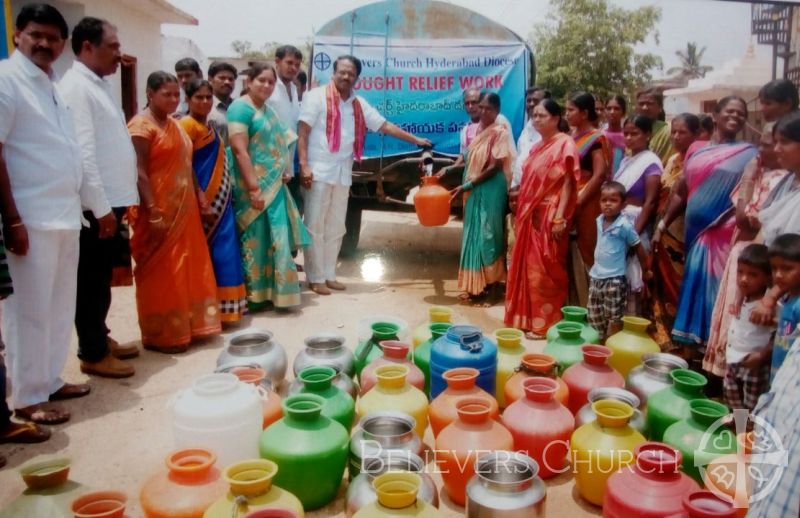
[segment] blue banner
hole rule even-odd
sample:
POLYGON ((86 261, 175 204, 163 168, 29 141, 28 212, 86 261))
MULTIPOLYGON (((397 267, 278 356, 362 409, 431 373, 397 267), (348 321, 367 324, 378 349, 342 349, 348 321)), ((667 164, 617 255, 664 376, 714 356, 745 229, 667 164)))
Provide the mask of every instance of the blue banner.
MULTIPOLYGON (((510 122, 516 138, 520 134, 524 121, 524 100, 528 74, 529 56, 527 47, 522 43, 500 43, 451 40, 390 40, 387 48, 382 38, 358 39, 352 46, 352 53, 362 61, 363 69, 355 91, 389 120, 411 133, 431 139, 437 152, 459 154, 459 131, 469 121, 462 102, 463 90, 472 86, 499 93, 501 99, 501 112, 510 122)), ((312 63, 314 84, 326 85, 332 76, 333 62, 338 56, 351 53, 350 38, 321 37, 315 40, 312 63)), ((416 151, 413 146, 397 139, 384 138, 370 132, 365 143, 365 157, 387 156, 416 151)))

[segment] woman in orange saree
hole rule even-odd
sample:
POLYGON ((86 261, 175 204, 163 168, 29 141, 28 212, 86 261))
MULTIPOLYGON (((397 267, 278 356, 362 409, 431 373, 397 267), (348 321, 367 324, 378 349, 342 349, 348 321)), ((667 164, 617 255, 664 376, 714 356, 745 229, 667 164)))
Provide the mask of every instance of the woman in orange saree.
POLYGON ((585 92, 576 92, 570 96, 565 108, 565 118, 571 129, 571 133, 577 147, 581 174, 578 180, 577 191, 577 204, 574 227, 574 245, 570 249, 570 290, 569 294, 571 302, 585 307, 588 301, 588 272, 594 262, 594 254, 597 238, 596 220, 600 213, 599 197, 602 184, 609 178, 611 159, 611 148, 604 133, 593 126, 598 117, 594 96, 585 92))
POLYGON ((562 113, 561 107, 552 99, 545 99, 535 109, 533 117, 534 125, 542 136, 542 141, 535 144, 523 166, 524 173, 518 196, 511 200, 517 233, 506 290, 505 324, 525 331, 529 339, 543 338, 548 328, 561 318, 559 310, 566 301, 568 292, 567 256, 568 242, 568 229, 575 210, 577 197, 576 185, 580 174, 579 159, 576 144, 570 136, 559 132, 558 127, 562 113))
POLYGON ((135 265, 136 300, 143 346, 147 349, 168 353, 184 352, 193 339, 216 334, 221 331, 215 278, 201 222, 192 169, 192 143, 171 115, 177 108, 180 99, 177 78, 165 72, 155 72, 148 77, 147 85, 148 107, 129 122, 128 126, 137 155, 141 204, 129 210, 132 231, 131 250, 135 265))

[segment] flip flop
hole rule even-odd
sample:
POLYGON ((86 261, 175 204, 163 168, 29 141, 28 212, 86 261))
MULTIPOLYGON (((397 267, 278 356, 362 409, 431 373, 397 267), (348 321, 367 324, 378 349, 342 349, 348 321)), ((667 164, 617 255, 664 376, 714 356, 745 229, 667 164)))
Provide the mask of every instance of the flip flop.
POLYGON ((91 390, 90 386, 87 384, 75 384, 65 383, 62 387, 49 396, 49 401, 58 401, 83 397, 89 394, 91 390))
POLYGON ((10 422, 6 430, 0 433, 0 444, 12 443, 29 444, 44 442, 50 438, 51 434, 49 430, 39 426, 32 422, 20 423, 10 422))
POLYGON ((30 421, 37 424, 54 425, 64 423, 70 419, 70 412, 57 408, 47 408, 42 403, 15 410, 15 416, 26 421, 30 421))

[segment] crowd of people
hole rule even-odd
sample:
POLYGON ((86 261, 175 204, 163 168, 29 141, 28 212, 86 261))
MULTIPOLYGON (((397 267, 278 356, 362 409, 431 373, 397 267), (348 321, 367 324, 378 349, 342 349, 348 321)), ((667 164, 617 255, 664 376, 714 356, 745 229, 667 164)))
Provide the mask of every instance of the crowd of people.
MULTIPOLYGON (((62 381, 73 325, 77 331, 81 372, 92 375, 123 378, 135 374, 127 359, 139 354, 137 347, 113 341, 106 323, 113 285, 134 279, 143 348, 166 353, 184 352, 193 341, 221 332, 223 323, 239 321, 250 310, 299 306, 301 290, 297 252, 302 249, 308 288, 322 297, 347 288, 335 275, 354 161, 362 158, 366 131, 380 132, 426 148, 432 143, 392 124, 353 90, 362 66, 354 55, 336 58, 331 83, 305 91, 301 51, 289 44, 278 49, 273 63, 255 63, 245 71, 245 89, 234 99, 238 70, 228 63, 213 62, 205 79, 197 62, 189 57, 175 64, 175 74, 157 70, 147 77, 147 106, 127 123, 108 82, 121 61, 121 45, 114 24, 87 16, 71 30, 74 64, 60 81, 51 67, 64 49, 70 31, 60 12, 46 4, 25 5, 16 19, 15 53, 0 65, 0 212, 7 264, 0 272, 4 297, 3 330, 12 386, 13 422, 4 398, 0 410, 0 442, 35 442, 48 439, 46 426, 66 422, 71 415, 52 401, 85 396, 91 387, 62 381)), ((623 315, 643 315, 654 321, 653 333, 663 350, 681 355, 718 381, 720 396, 733 408, 754 409, 762 392, 796 388, 800 313, 800 123, 797 89, 787 79, 767 83, 758 95, 766 124, 758 147, 739 139, 748 118, 747 101, 733 95, 720 100, 712 117, 683 113, 666 123, 662 95, 653 88, 637 92, 634 114, 621 94, 604 99, 585 91, 570 94, 562 107, 544 86, 529 87, 525 101, 527 121, 516 143, 496 92, 464 91, 464 107, 470 119, 461 130, 461 155, 438 175, 461 172, 462 182, 451 193, 464 198, 464 222, 458 281, 464 302, 487 306, 505 300, 505 323, 539 340, 560 317, 559 308, 569 303, 588 307, 589 321, 604 338, 620 330, 623 315)), ((772 398, 761 411, 773 412, 786 398, 772 398)), ((787 413, 798 418, 796 403, 787 413)))

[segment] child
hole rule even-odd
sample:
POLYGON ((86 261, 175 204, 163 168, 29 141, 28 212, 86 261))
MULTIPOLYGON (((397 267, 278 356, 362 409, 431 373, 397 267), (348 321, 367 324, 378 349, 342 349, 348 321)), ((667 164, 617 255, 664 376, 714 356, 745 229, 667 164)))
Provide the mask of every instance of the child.
POLYGON ((784 234, 777 237, 769 248, 769 254, 774 284, 786 295, 782 301, 778 326, 773 348, 770 380, 774 378, 776 373, 781 366, 792 344, 800 335, 798 324, 800 320, 800 234, 784 234))
POLYGON ((770 368, 769 358, 774 327, 757 325, 750 322, 750 313, 763 297, 771 282, 770 258, 767 247, 762 244, 751 244, 744 248, 738 258, 736 280, 741 300, 738 316, 732 317, 728 332, 726 355, 726 371, 723 382, 725 403, 732 409, 745 408, 752 412, 760 395, 768 389, 770 368))
MULTIPOLYGON (((642 266, 648 264, 645 250, 632 224, 622 213, 626 199, 626 189, 621 183, 613 181, 602 185, 600 200, 601 214, 597 219, 598 238, 594 256, 595 261, 590 271, 590 282, 588 300, 588 321, 600 334, 602 340, 621 329, 621 320, 624 315, 627 302, 628 282, 626 276, 626 260, 629 249, 634 248, 642 266)), ((645 280, 652 278, 652 272, 648 270, 642 275, 645 280)))

